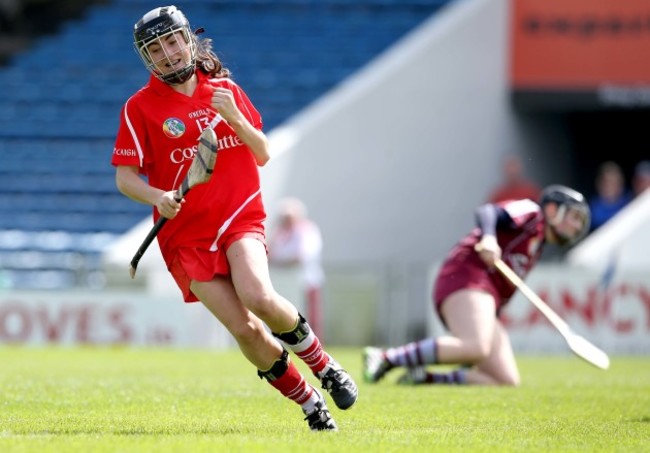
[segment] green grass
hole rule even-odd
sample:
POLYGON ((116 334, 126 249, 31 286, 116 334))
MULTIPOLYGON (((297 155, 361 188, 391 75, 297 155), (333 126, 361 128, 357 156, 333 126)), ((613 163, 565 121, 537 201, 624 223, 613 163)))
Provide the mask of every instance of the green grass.
POLYGON ((519 358, 523 384, 519 389, 438 386, 402 387, 393 384, 400 372, 395 371, 378 385, 362 384, 360 377, 360 349, 337 349, 332 351, 360 382, 360 398, 355 408, 343 413, 329 404, 341 431, 337 433, 310 433, 298 406, 282 398, 277 391, 258 378, 254 370, 237 351, 220 352, 149 349, 36 349, 0 347, 0 452, 188 452, 243 451, 348 452, 430 451, 453 452, 533 451, 632 452, 650 451, 650 358, 613 358, 611 370, 601 371, 574 357, 550 358, 519 358))

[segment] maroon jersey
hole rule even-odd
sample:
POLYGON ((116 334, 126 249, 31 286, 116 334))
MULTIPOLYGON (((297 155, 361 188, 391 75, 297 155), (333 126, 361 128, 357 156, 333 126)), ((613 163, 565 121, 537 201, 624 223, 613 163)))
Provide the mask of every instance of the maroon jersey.
MULTIPOLYGON (((435 283, 433 297, 436 308, 439 313, 442 302, 451 294, 462 289, 475 289, 485 291, 493 295, 496 304, 497 312, 507 303, 517 289, 494 268, 488 269, 473 247, 481 240, 482 233, 479 228, 475 228, 455 245, 442 265, 435 283)), ((538 260, 541 253, 544 237, 545 222, 540 206, 530 200, 509 201, 495 204, 506 211, 512 222, 498 222, 496 230, 497 241, 502 250, 502 259, 523 279, 538 260)))

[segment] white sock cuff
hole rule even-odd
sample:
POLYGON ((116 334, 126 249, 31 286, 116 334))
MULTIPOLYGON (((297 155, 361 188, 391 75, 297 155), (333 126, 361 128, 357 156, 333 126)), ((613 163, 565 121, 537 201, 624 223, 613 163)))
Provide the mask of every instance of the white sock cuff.
POLYGON ((304 351, 311 347, 317 338, 311 328, 310 331, 306 337, 300 342, 294 345, 285 345, 289 348, 295 353, 299 353, 304 351))

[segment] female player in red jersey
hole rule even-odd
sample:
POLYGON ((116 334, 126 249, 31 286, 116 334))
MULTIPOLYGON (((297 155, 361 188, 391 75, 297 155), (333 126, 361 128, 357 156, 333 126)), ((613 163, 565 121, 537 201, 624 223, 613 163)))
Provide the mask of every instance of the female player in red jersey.
POLYGON ((230 74, 213 51, 211 39, 199 39, 186 18, 174 5, 149 10, 134 26, 135 49, 151 74, 148 83, 127 100, 123 107, 112 159, 118 189, 130 198, 153 206, 154 221, 163 216, 170 219, 157 237, 163 257, 186 302, 201 301, 234 337, 245 357, 258 368, 258 374, 285 396, 300 405, 312 430, 337 430, 321 392, 309 384, 289 358, 286 347, 304 361, 340 409, 347 409, 356 402, 358 390, 351 376, 326 352, 306 321, 292 304, 274 290, 269 275, 263 222, 266 217, 261 194, 258 168, 269 160, 269 144, 262 130, 261 116, 242 89, 230 78, 230 74), (195 187, 180 203, 174 199, 174 191, 183 179, 194 156, 201 131, 213 127, 218 138, 218 157, 210 182, 195 187))
POLYGON ((543 190, 539 204, 527 199, 482 205, 476 211, 477 227, 454 247, 442 265, 435 283, 433 299, 436 312, 449 331, 450 335, 431 338, 384 350, 374 347, 364 348, 364 379, 368 382, 378 382, 390 369, 405 366, 408 370, 397 382, 408 384, 441 383, 448 384, 504 385, 517 386, 520 382, 520 376, 508 335, 499 320, 499 314, 517 289, 497 272, 493 264, 500 257, 523 279, 537 261, 545 243, 568 245, 580 239, 589 230, 590 214, 588 204, 580 193, 562 185, 552 185, 543 190), (436 373, 425 370, 427 364, 460 364, 460 368, 447 373, 436 373))

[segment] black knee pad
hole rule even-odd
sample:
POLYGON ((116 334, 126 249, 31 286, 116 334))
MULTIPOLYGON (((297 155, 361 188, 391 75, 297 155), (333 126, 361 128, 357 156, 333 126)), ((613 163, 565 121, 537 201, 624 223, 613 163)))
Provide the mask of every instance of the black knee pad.
POLYGON ((299 343, 308 336, 311 330, 307 322, 303 316, 299 313, 298 321, 296 327, 292 330, 287 332, 277 333, 274 332, 273 335, 289 345, 295 345, 299 343))
POLYGON ((287 370, 289 366, 289 361, 288 352, 285 350, 282 351, 281 357, 274 362, 270 369, 266 371, 258 370, 258 375, 260 379, 264 378, 270 382, 275 380, 282 376, 287 370))

